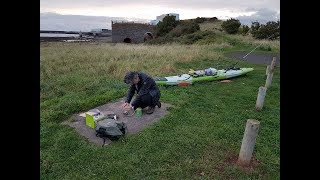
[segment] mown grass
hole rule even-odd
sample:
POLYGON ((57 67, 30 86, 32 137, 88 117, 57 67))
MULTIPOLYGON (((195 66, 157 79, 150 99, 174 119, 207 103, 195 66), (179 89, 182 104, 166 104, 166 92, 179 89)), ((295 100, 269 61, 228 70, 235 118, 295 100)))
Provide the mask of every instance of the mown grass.
POLYGON ((173 104, 169 114, 158 122, 137 134, 128 136, 104 148, 94 146, 77 134, 75 130, 60 124, 74 114, 104 104, 125 96, 127 87, 122 81, 122 77, 127 70, 141 70, 153 76, 166 76, 187 72, 189 68, 200 69, 209 67, 222 68, 228 67, 237 61, 226 58, 222 54, 233 48, 241 50, 242 39, 238 48, 236 44, 225 47, 218 44, 204 45, 181 45, 175 44, 158 46, 154 45, 141 45, 86 43, 41 43, 40 48, 41 57, 40 68, 40 114, 40 175, 41 179, 280 179, 280 71, 276 67, 273 79, 272 86, 268 89, 263 111, 257 112, 254 107, 259 87, 265 84, 265 65, 255 65, 240 61, 238 67, 254 67, 254 71, 244 76, 235 78, 231 83, 211 82, 200 83, 187 87, 160 87, 162 95, 161 101, 173 104), (248 172, 241 169, 235 165, 228 163, 227 158, 238 155, 245 126, 246 119, 257 119, 262 123, 258 136, 253 156, 261 162, 256 168, 248 172))

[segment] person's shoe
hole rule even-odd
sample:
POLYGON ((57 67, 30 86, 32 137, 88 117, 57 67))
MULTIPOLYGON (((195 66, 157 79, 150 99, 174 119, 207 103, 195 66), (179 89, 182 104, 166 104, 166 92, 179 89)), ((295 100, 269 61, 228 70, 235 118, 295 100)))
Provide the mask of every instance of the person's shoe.
POLYGON ((161 102, 159 100, 156 105, 159 107, 157 108, 161 108, 161 102))
POLYGON ((146 111, 147 114, 152 114, 154 112, 155 108, 156 107, 152 107, 150 105, 146 111))

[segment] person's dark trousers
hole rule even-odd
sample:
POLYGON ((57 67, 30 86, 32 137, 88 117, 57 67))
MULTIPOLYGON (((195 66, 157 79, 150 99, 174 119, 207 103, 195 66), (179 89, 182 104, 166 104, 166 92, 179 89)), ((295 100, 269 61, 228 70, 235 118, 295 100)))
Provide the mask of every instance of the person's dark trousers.
POLYGON ((153 105, 152 96, 148 93, 149 94, 142 95, 141 98, 140 98, 131 105, 134 106, 134 110, 137 110, 135 109, 139 107, 144 108, 148 106, 156 106, 154 105, 153 105))

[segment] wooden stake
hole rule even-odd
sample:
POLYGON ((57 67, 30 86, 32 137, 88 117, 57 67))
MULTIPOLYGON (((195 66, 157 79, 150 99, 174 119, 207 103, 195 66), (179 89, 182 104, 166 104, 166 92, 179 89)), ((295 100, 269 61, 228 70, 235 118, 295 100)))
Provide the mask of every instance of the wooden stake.
POLYGON ((237 163, 240 165, 245 166, 249 165, 250 163, 256 140, 256 139, 260 125, 260 122, 256 120, 252 119, 248 119, 246 125, 245 131, 244 134, 240 151, 237 163))
POLYGON ((256 102, 256 110, 260 111, 263 107, 264 103, 264 101, 266 93, 267 88, 265 87, 261 87, 263 86, 259 87, 259 90, 256 102))
POLYGON ((268 75, 270 71, 270 65, 267 65, 266 71, 266 75, 268 75))
POLYGON ((272 80, 273 76, 273 72, 269 72, 267 75, 265 86, 267 88, 269 88, 271 85, 272 80))
POLYGON ((271 63, 270 70, 269 72, 273 72, 274 68, 276 64, 276 57, 273 57, 273 59, 271 63))

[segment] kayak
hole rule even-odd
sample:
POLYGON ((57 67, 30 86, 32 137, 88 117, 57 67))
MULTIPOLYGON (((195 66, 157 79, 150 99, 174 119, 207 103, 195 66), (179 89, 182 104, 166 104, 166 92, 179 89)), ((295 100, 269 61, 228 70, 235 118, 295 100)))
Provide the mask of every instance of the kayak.
POLYGON ((153 78, 155 81, 157 85, 171 85, 186 86, 197 82, 210 81, 221 80, 228 79, 246 74, 249 72, 253 71, 253 68, 237 68, 235 69, 225 69, 217 70, 214 75, 209 75, 203 74, 196 76, 192 74, 182 74, 174 76, 160 77, 155 77, 153 78))

